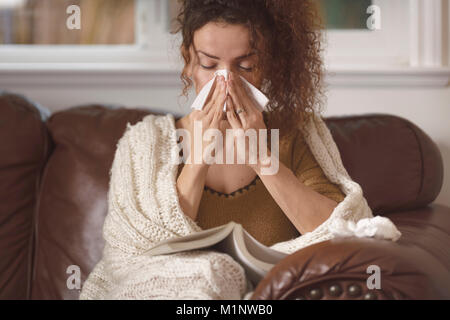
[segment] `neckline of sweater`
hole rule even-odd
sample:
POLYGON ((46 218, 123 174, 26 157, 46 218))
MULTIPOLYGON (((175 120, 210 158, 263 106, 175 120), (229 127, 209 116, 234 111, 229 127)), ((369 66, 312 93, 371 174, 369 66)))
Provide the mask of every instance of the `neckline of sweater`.
POLYGON ((212 194, 216 194, 220 197, 231 198, 235 197, 238 194, 242 194, 247 191, 253 186, 256 185, 257 181, 261 178, 257 174, 254 179, 248 184, 230 193, 225 193, 217 191, 211 188, 206 185, 204 186, 204 190, 212 194))

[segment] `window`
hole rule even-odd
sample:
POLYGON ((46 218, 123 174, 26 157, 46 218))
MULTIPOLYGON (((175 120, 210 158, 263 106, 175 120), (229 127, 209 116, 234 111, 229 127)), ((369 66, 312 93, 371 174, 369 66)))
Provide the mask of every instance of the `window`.
POLYGON ((345 0, 319 0, 318 4, 326 23, 325 27, 328 29, 365 29, 367 24, 366 23, 368 17, 367 8, 372 4, 372 0, 355 0, 351 1, 345 0))
POLYGON ((126 71, 139 70, 173 70, 173 66, 168 61, 168 47, 172 40, 169 36, 168 11, 168 1, 163 0, 0 0, 0 24, 1 28, 0 55, 0 70, 43 70, 75 70, 79 73, 83 70, 122 70, 126 71), (81 24, 79 29, 69 29, 67 24, 74 12, 68 9, 74 5, 79 7, 81 24))
POLYGON ((9 0, 0 4, 0 44, 55 45, 65 45, 128 44, 135 44, 135 2, 128 0, 76 0, 9 0), (65 27, 68 16, 67 9, 76 4, 80 9, 80 29, 70 29, 65 27))
MULTIPOLYGON (((340 28, 327 30, 326 34, 328 46, 327 50, 327 61, 330 65, 334 65, 343 68, 348 68, 352 65, 358 68, 365 67, 365 68, 393 66, 405 66, 409 64, 409 13, 408 2, 403 0, 375 0, 371 3, 379 8, 380 29, 369 29, 367 26, 367 20, 370 16, 367 12, 366 1, 357 1, 358 5, 353 4, 353 6, 343 9, 341 6, 341 11, 347 11, 347 15, 352 15, 358 18, 353 20, 361 25, 359 28, 340 28)), ((342 1, 330 0, 338 4, 342 1)))
MULTIPOLYGON (((161 83, 179 85, 179 72, 183 64, 178 51, 182 36, 169 34, 175 27, 175 18, 179 10, 177 0, 0 0, 0 76, 12 74, 18 81, 34 72, 46 71, 50 82, 60 83, 58 76, 73 71, 76 83, 101 80, 111 83, 132 79, 137 83, 145 79, 146 83, 161 83), (81 8, 81 30, 68 30, 65 22, 71 14, 66 13, 67 6, 75 4, 81 8)), ((348 85, 410 84, 447 85, 449 70, 444 61, 443 38, 445 27, 443 14, 448 15, 442 0, 318 0, 327 24, 324 33, 326 41, 324 60, 332 83, 348 85), (373 30, 367 28, 367 20, 372 14, 366 10, 371 4, 379 8, 381 28, 373 30)))
POLYGON ((363 9, 368 5, 367 1, 321 0, 325 7, 325 16, 331 20, 327 22, 328 28, 325 32, 327 43, 325 57, 325 61, 330 77, 330 83, 337 85, 354 86, 435 86, 447 86, 450 72, 449 67, 445 65, 443 39, 446 26, 444 22, 448 19, 448 9, 446 12, 443 0, 372 0, 370 5, 376 9, 379 14, 380 29, 369 29, 366 23, 370 16, 376 17, 374 11, 363 9), (333 13, 345 12, 346 19, 352 20, 350 28, 333 17, 333 13), (365 22, 358 19, 364 16, 365 22), (356 18, 349 19, 353 14, 356 18))

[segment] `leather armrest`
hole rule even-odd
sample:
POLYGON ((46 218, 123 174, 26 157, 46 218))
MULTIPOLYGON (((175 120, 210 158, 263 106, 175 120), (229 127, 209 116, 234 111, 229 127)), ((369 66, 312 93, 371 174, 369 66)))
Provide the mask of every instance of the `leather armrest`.
POLYGON ((450 254, 448 249, 450 245, 450 234, 447 227, 450 220, 449 208, 439 205, 389 215, 402 233, 402 237, 396 242, 366 238, 338 238, 308 246, 288 256, 277 264, 256 287, 250 299, 254 300, 303 299, 450 299, 450 254), (380 289, 375 288, 369 289, 367 284, 369 277, 371 282, 375 273, 367 268, 374 265, 379 267, 380 289), (432 249, 428 250, 427 245, 432 249))

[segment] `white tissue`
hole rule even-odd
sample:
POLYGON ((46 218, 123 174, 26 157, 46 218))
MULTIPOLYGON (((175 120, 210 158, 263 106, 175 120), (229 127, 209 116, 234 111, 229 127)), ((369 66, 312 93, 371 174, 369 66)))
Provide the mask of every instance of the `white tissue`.
MULTIPOLYGON (((213 77, 201 90, 191 106, 192 109, 201 110, 203 109, 204 105, 209 94, 212 88, 214 81, 216 77, 221 75, 225 77, 225 81, 228 80, 228 75, 229 71, 226 69, 222 69, 215 72, 213 77)), ((260 111, 266 110, 266 105, 268 104, 269 100, 264 94, 244 78, 245 77, 239 76, 248 87, 254 98, 257 103, 257 106, 260 111)), ((226 101, 224 105, 223 111, 226 112, 226 101)))
POLYGON ((357 223, 341 219, 334 220, 328 227, 329 231, 336 237, 349 237, 353 236, 360 237, 373 237, 377 239, 382 239, 396 241, 400 238, 401 234, 394 225, 387 217, 376 216, 371 218, 364 218, 357 221, 357 223))

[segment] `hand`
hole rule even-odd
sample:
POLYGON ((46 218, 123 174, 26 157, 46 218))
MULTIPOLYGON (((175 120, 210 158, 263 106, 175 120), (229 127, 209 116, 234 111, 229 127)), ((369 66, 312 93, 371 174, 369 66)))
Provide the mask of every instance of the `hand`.
MULTIPOLYGON (((231 72, 230 73, 230 78, 228 81, 228 92, 229 94, 227 98, 227 118, 234 132, 234 144, 238 159, 257 171, 260 169, 261 163, 259 148, 259 129, 267 129, 267 128, 264 122, 263 114, 258 108, 254 99, 251 95, 247 87, 240 77, 231 72), (237 152, 237 141, 241 135, 249 129, 255 129, 256 135, 256 146, 249 146, 249 143, 245 142, 245 158, 244 160, 243 155, 237 152), (256 163, 250 163, 249 151, 256 156, 256 163), (242 110, 242 112, 237 113, 238 110, 242 110)), ((261 153, 270 156, 269 150, 268 149, 261 153)))
POLYGON ((226 84, 223 75, 215 78, 213 86, 202 110, 193 110, 188 116, 188 123, 186 128, 189 132, 191 138, 190 147, 190 153, 186 160, 188 163, 197 164, 204 166, 210 165, 204 161, 203 156, 204 151, 207 146, 213 143, 213 142, 204 139, 204 132, 210 128, 221 130, 220 123, 223 113, 223 109, 226 99, 226 84), (203 142, 199 146, 201 154, 201 163, 195 162, 194 153, 195 152, 194 145, 195 138, 203 142), (194 127, 195 121, 199 121, 199 125, 201 123, 202 130, 200 138, 194 136, 195 132, 194 127))

